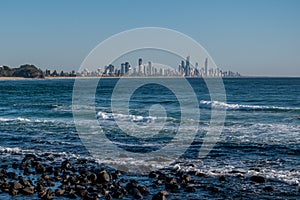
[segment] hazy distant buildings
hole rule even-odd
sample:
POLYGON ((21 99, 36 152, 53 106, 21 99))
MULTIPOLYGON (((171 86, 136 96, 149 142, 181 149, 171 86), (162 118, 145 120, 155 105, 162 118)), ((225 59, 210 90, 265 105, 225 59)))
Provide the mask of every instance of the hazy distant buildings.
POLYGON ((242 76, 239 73, 230 71, 224 71, 219 68, 209 68, 208 58, 197 62, 193 65, 190 60, 190 56, 187 56, 185 60, 181 60, 180 64, 179 64, 177 69, 167 66, 153 64, 150 60, 145 65, 142 58, 138 58, 137 62, 137 66, 131 66, 129 62, 125 62, 120 64, 119 66, 115 66, 112 64, 107 65, 102 68, 101 67, 94 71, 89 71, 87 68, 80 72, 73 71, 69 73, 63 72, 57 73, 55 69, 52 73, 49 69, 44 72, 44 76, 84 76, 89 77, 93 76, 116 77, 124 77, 122 76, 131 77, 139 77, 137 76, 146 77, 161 77, 159 76, 168 77, 238 77, 242 76))

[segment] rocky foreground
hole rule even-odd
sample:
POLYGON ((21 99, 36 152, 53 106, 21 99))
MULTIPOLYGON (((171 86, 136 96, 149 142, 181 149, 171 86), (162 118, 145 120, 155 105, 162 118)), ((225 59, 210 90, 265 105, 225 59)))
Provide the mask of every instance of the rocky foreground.
MULTIPOLYGON (((129 175, 117 170, 112 170, 101 166, 94 161, 85 159, 65 160, 58 162, 53 162, 56 156, 51 154, 45 154, 38 156, 34 154, 28 154, 20 161, 15 161, 1 160, 0 173, 0 194, 15 196, 21 199, 27 197, 38 198, 47 200, 59 198, 68 199, 85 199, 89 200, 100 199, 149 199, 156 200, 185 198, 188 199, 212 199, 251 199, 255 198, 280 199, 294 199, 300 196, 300 190, 298 186, 289 186, 291 190, 280 189, 280 184, 273 183, 263 176, 259 175, 248 176, 243 171, 233 170, 225 175, 213 176, 194 170, 186 171, 180 170, 180 166, 175 168, 157 171, 153 171, 146 175, 136 176, 129 175)), ((259 172, 259 169, 254 168, 253 171, 259 172)), ((187 167, 193 168, 193 164, 187 167)))

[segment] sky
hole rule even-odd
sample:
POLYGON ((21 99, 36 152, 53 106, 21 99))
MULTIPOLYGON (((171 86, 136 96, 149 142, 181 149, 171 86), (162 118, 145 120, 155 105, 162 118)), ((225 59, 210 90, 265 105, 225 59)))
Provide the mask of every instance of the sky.
POLYGON ((218 66, 222 69, 236 71, 244 75, 273 76, 300 76, 300 1, 296 0, 214 0, 189 0, 185 1, 167 0, 153 0, 149 1, 141 0, 124 1, 120 0, 95 1, 57 0, 47 1, 29 0, 25 1, 9 0, 0 0, 0 65, 6 65, 12 67, 18 67, 22 64, 31 63, 42 69, 53 69, 69 71, 78 69, 86 56, 102 41, 117 33, 130 29, 144 27, 162 27, 176 30, 190 36, 205 48, 218 66))

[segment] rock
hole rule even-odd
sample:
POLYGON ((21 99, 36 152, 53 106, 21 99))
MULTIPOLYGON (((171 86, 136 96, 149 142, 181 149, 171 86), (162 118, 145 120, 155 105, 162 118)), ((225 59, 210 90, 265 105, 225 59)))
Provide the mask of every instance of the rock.
POLYGON ((40 174, 46 172, 46 167, 44 165, 40 164, 39 164, 37 165, 36 165, 35 169, 36 173, 40 174))
POLYGON ((197 192, 196 191, 196 189, 194 187, 190 186, 189 186, 185 188, 184 192, 193 193, 197 192))
POLYGON ((108 194, 105 196, 105 200, 112 200, 112 196, 109 194, 108 194))
POLYGON ((26 154, 22 161, 22 163, 26 163, 27 162, 36 160, 37 156, 33 154, 26 154))
POLYGON ((20 166, 16 163, 13 163, 12 166, 13 169, 16 169, 20 166))
POLYGON ((120 190, 117 190, 113 192, 112 195, 113 198, 122 199, 124 195, 123 194, 120 190))
POLYGON ((264 177, 256 175, 255 175, 251 177, 250 180, 257 183, 265 183, 266 181, 264 177))
POLYGON ((166 200, 168 196, 169 195, 167 191, 163 190, 164 191, 161 191, 156 194, 152 197, 152 200, 166 200))
POLYGON ((136 199, 142 199, 143 197, 143 196, 137 188, 133 188, 133 197, 136 199))
POLYGON ((116 180, 117 179, 122 175, 120 171, 118 170, 114 171, 116 172, 111 173, 112 179, 116 180))
POLYGON ((97 175, 93 173, 93 175, 92 173, 89 177, 89 180, 94 183, 97 179, 97 175))
POLYGON ((109 177, 111 177, 109 173, 105 170, 104 170, 100 172, 97 177, 98 177, 98 182, 101 183, 106 183, 110 182, 111 178, 109 177))
POLYGON ((171 192, 175 193, 180 191, 180 186, 176 184, 174 184, 166 183, 165 186, 166 189, 171 191, 171 192))
POLYGON ((220 193, 222 191, 220 189, 216 187, 211 186, 207 188, 209 191, 216 193, 220 193))
POLYGON ((142 195, 146 196, 150 194, 150 192, 148 188, 144 186, 138 186, 138 189, 142 195))
POLYGON ((21 188, 21 193, 25 195, 33 195, 35 191, 33 186, 29 187, 26 187, 22 189, 21 188))
POLYGON ((156 172, 152 171, 149 173, 149 178, 157 178, 158 176, 158 174, 156 172))
POLYGON ((16 196, 18 194, 18 190, 14 189, 10 189, 9 192, 10 195, 12 196, 16 196))
POLYGON ((16 173, 12 172, 7 172, 6 174, 7 178, 15 180, 17 180, 18 175, 16 173))
POLYGON ((269 192, 274 191, 273 187, 271 186, 267 186, 263 188, 264 191, 268 191, 269 192))
POLYGON ((23 187, 23 185, 17 182, 12 182, 11 184, 11 188, 17 190, 24 188, 23 187))
POLYGON ((63 196, 65 194, 65 190, 57 189, 55 191, 55 195, 58 196, 63 196))
POLYGON ((48 200, 52 200, 54 197, 54 191, 50 189, 48 189, 46 193, 46 197, 45 195, 43 199, 48 200))
POLYGON ((71 167, 71 165, 69 161, 67 160, 66 160, 62 162, 61 167, 63 169, 70 169, 71 167))

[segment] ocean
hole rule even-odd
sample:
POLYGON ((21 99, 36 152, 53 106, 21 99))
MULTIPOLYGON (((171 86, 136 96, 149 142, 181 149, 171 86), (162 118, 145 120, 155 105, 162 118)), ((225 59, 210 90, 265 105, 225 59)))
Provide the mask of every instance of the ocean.
MULTIPOLYGON (((185 108, 186 116, 193 115, 195 108, 183 105, 178 100, 178 95, 162 84, 152 83, 139 87, 123 106, 122 101, 126 100, 124 96, 116 94, 115 100, 118 107, 128 106, 127 113, 113 110, 111 106, 114 89, 119 79, 115 78, 102 78, 95 92, 95 100, 91 105, 89 100, 81 103, 82 109, 94 110, 94 126, 101 126, 101 132, 90 134, 93 141, 93 134, 104 134, 110 142, 123 152, 137 153, 148 156, 162 148, 168 146, 179 130, 184 132, 182 138, 191 144, 185 149, 180 142, 178 146, 176 142, 171 145, 168 154, 174 154, 177 159, 167 166, 154 164, 149 166, 151 170, 162 167, 161 172, 170 173, 181 171, 190 174, 196 181, 190 184, 197 190, 186 193, 183 186, 175 192, 169 191, 168 199, 300 199, 300 78, 224 78, 223 82, 226 93, 226 102, 212 100, 206 84, 202 78, 191 78, 187 79, 193 90, 192 96, 182 91, 187 102, 195 94, 200 115, 197 119, 182 118, 181 110, 185 108), (199 150, 210 126, 212 110, 226 112, 226 116, 222 130, 212 150, 203 158, 199 158, 199 150), (251 178, 255 176, 265 177, 263 183, 256 182, 251 178), (195 119, 197 126, 187 126, 190 122, 195 119), (180 127, 182 120, 186 120, 184 129, 180 127), (194 138, 188 138, 193 130, 196 134, 194 138), (127 127, 120 128, 122 124, 127 127)), ((4 80, 0 82, 0 170, 4 168, 20 175, 23 171, 11 168, 11 164, 21 162, 25 155, 32 154, 42 158, 48 164, 54 166, 67 159, 74 162, 83 159, 93 160, 93 168, 101 167, 110 169, 112 161, 117 163, 120 155, 112 150, 109 154, 111 159, 95 156, 91 152, 104 150, 98 154, 105 154, 106 149, 105 144, 98 144, 97 148, 91 150, 82 139, 82 135, 78 132, 72 106, 74 79, 46 79, 44 80, 4 80)), ((154 180, 146 174, 130 172, 130 167, 137 165, 148 165, 147 161, 139 159, 135 160, 127 157, 124 162, 131 159, 128 171, 122 178, 132 179, 149 188, 150 194, 143 199, 151 199, 152 195, 165 188, 165 185, 153 186, 154 180)), ((34 199, 39 197, 19 194, 15 197, 11 197, 8 193, 0 190, 0 199, 34 199)), ((28 176, 34 180, 38 179, 37 174, 28 176)), ((130 200, 134 197, 129 195, 122 198, 130 200)), ((57 185, 50 187, 56 189, 57 185)), ((173 82, 178 80, 174 77, 173 82)), ((68 198, 65 196, 58 199, 68 198)))

